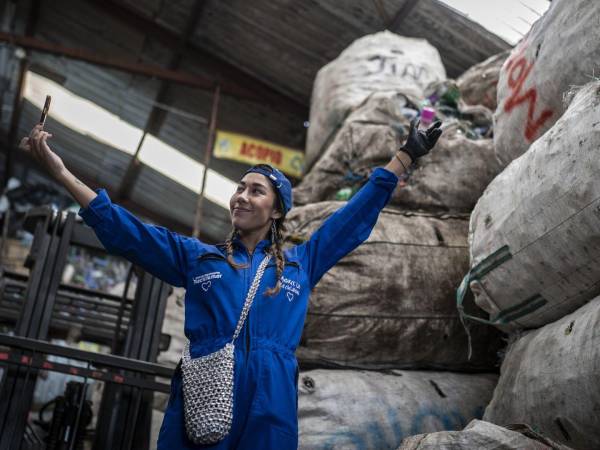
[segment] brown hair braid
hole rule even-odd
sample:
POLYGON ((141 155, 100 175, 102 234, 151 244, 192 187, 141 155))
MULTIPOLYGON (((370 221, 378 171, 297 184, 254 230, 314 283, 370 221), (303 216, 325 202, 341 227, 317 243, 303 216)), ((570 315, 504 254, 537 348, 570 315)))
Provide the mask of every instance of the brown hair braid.
POLYGON ((283 219, 277 219, 275 222, 275 232, 273 237, 272 235, 272 242, 269 250, 276 260, 276 279, 277 281, 275 286, 265 291, 265 295, 274 296, 280 292, 281 286, 281 279, 285 265, 285 261, 282 246, 281 230, 283 225, 283 219))
POLYGON ((234 261, 233 256, 233 238, 236 236, 237 230, 233 229, 225 242, 225 248, 227 257, 226 259, 230 266, 236 269, 244 268, 248 267, 247 264, 239 264, 234 261))
MULTIPOLYGON (((281 231, 283 226, 283 219, 277 219, 275 222, 275 236, 271 236, 272 242, 268 251, 275 257, 276 263, 276 276, 277 282, 275 286, 265 291, 265 295, 274 296, 280 292, 281 286, 281 278, 285 265, 285 261, 283 252, 281 231)), ((225 242, 225 248, 227 256, 227 261, 234 269, 247 268, 248 264, 240 264, 235 262, 233 258, 233 239, 237 232, 234 228, 225 242)))

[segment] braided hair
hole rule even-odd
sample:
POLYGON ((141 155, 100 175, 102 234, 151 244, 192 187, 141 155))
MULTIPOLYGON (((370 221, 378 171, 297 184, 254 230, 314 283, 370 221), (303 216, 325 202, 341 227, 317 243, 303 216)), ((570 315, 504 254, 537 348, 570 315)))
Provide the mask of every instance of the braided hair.
MULTIPOLYGON (((271 245, 267 251, 275 258, 276 264, 276 284, 265 291, 265 295, 274 296, 280 292, 281 286, 281 279, 285 265, 285 260, 283 250, 283 243, 282 232, 284 217, 273 220, 271 228, 271 245)), ((235 229, 233 229, 225 242, 226 259, 230 266, 236 269, 247 268, 248 264, 237 264, 233 258, 233 240, 239 232, 235 229)), ((283 206, 281 200, 277 195, 279 211, 283 211, 283 206)))
POLYGON ((272 227, 272 236, 271 238, 272 242, 269 250, 272 256, 275 257, 276 263, 276 285, 265 291, 265 295, 274 296, 280 292, 281 286, 281 280, 283 272, 285 266, 285 262, 282 245, 283 240, 281 235, 281 231, 283 226, 283 218, 274 220, 272 227))

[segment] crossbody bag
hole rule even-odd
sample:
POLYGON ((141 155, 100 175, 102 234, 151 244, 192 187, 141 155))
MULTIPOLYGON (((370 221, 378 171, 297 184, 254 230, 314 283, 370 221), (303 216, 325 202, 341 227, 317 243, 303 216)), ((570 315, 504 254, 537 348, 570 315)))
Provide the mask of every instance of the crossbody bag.
POLYGON ((234 367, 235 363, 234 342, 240 333, 257 291, 266 267, 271 256, 267 255, 260 264, 248 293, 232 340, 221 349, 217 351, 201 357, 192 359, 189 350, 189 341, 185 344, 182 359, 182 368, 185 427, 188 437, 194 444, 212 444, 218 442, 227 436, 231 428, 233 417, 233 411, 234 367))

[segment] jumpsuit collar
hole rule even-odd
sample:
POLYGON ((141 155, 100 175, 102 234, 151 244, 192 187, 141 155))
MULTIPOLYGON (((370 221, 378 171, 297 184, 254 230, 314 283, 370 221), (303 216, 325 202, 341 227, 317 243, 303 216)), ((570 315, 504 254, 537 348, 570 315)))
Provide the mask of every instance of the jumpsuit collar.
MULTIPOLYGON (((255 250, 263 250, 271 246, 271 240, 269 239, 263 239, 256 244, 255 250)), ((238 236, 235 236, 232 241, 234 244, 238 246, 249 254, 250 254, 246 247, 238 236)))

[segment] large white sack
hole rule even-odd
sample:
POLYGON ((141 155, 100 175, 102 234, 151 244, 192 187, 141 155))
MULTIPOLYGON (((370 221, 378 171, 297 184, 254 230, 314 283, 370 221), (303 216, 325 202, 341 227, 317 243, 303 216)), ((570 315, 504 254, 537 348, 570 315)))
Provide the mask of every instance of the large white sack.
POLYGON ((294 205, 302 205, 334 199, 337 191, 342 188, 349 187, 365 182, 374 167, 385 165, 400 146, 400 136, 407 133, 409 122, 402 113, 402 108, 410 104, 405 95, 393 92, 375 92, 365 99, 346 119, 319 159, 293 190, 294 205))
MULTIPOLYGON (((391 92, 379 92, 369 96, 364 103, 350 114, 323 155, 294 190, 294 204, 301 205, 334 199, 338 190, 366 180, 373 168, 387 164, 396 152, 408 131, 408 121, 402 113, 402 107, 408 103, 404 95, 391 92)), ((400 183, 393 194, 390 204, 412 209, 431 211, 470 212, 488 184, 500 171, 502 167, 497 160, 491 139, 472 140, 467 138, 456 121, 444 123, 442 136, 433 150, 418 161, 415 169, 405 183, 400 183)))
POLYGON ((394 449, 399 446, 403 438, 414 434, 446 430, 461 429, 474 418, 480 418, 483 410, 491 397, 498 375, 484 374, 459 374, 447 372, 392 371, 388 374, 365 371, 337 370, 316 370, 299 373, 299 448, 308 450, 333 449, 394 449))
POLYGON ((484 419, 501 425, 509 423, 527 423, 545 435, 576 449, 600 449, 600 296, 576 311, 551 324, 527 333, 510 345, 501 369, 501 376, 493 398, 485 413, 484 419))
POLYGON ((496 151, 500 160, 506 164, 526 151, 534 140, 538 138, 558 120, 566 109, 562 102, 564 94, 573 86, 586 84, 600 70, 600 2, 587 0, 553 0, 549 9, 533 26, 529 32, 514 49, 502 68, 498 85, 498 108, 495 114, 494 139, 496 151))
POLYGON ((438 51, 424 39, 402 37, 388 31, 384 31, 357 39, 335 59, 318 71, 313 88, 310 113, 310 125, 308 129, 305 156, 305 170, 307 171, 321 155, 348 114, 353 108, 359 105, 373 92, 384 91, 402 93, 418 102, 424 98, 424 89, 431 83, 443 80, 447 77, 438 51))
MULTIPOLYGON (((474 354, 468 362, 467 338, 455 308, 454 291, 468 265, 467 232, 468 222, 464 216, 460 217, 413 213, 386 208, 381 212, 377 223, 368 240, 340 261, 324 275, 312 292, 303 335, 296 355, 303 366, 370 368, 440 368, 450 370, 478 369, 476 370, 496 369, 496 351, 499 345, 497 331, 491 327, 479 325, 473 328, 474 354)), ((288 239, 306 240, 327 217, 345 204, 341 202, 323 202, 293 209, 286 219, 288 239)))
POLYGON ((433 433, 417 435, 406 438, 397 450, 437 450, 441 449, 450 450, 569 450, 569 447, 557 443, 543 436, 526 426, 511 426, 506 428, 484 421, 474 419, 463 431, 442 431, 433 433))
POLYGON ((460 99, 468 105, 482 105, 493 111, 497 108, 497 87, 501 68, 510 53, 506 51, 491 57, 480 63, 473 66, 463 73, 456 81, 457 86, 460 92, 460 99))
POLYGON ((157 357, 157 363, 165 365, 170 367, 175 368, 180 361, 186 339, 184 333, 184 304, 185 288, 173 288, 171 295, 167 298, 167 302, 165 310, 165 316, 161 332, 170 335, 170 343, 168 349, 159 353, 157 357))
MULTIPOLYGON (((175 368, 180 361, 186 339, 184 333, 184 303, 185 289, 181 288, 175 287, 167 299, 164 318, 161 332, 170 336, 170 341, 168 349, 160 352, 157 356, 157 363, 174 368, 175 368)), ((152 432, 157 433, 160 428, 160 424, 162 420, 162 414, 166 408, 169 398, 168 394, 160 392, 155 392, 153 400, 153 425, 152 432), (158 428, 154 429, 156 424, 158 424, 158 428)), ((157 381, 165 381, 161 379, 157 381)))
POLYGON ((478 305, 491 314, 495 323, 510 329, 538 327, 555 320, 574 310, 600 293, 600 266, 596 263, 600 258, 600 184, 598 180, 600 165, 598 150, 600 143, 600 82, 592 82, 581 89, 562 118, 522 156, 510 164, 488 187, 474 209, 471 219, 469 236, 472 268, 458 291, 458 298, 470 284, 478 305))

